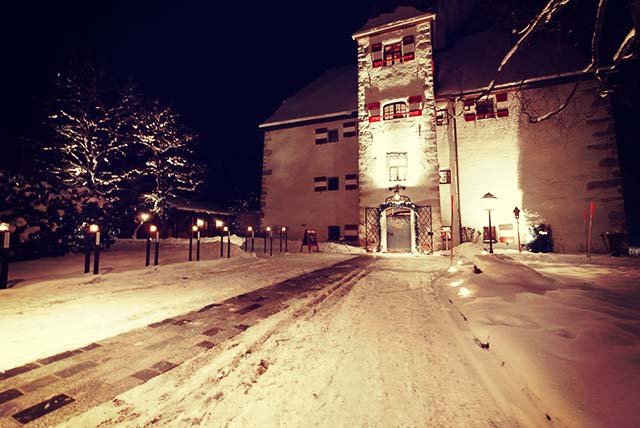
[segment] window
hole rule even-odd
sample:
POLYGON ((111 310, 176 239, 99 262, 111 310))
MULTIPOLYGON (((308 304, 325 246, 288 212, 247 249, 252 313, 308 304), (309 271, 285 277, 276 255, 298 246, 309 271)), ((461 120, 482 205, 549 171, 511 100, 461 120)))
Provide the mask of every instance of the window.
POLYGON ((328 132, 327 128, 317 128, 315 131, 315 144, 326 144, 328 140, 328 132))
POLYGON ((389 66, 397 63, 406 62, 415 59, 415 38, 412 34, 404 37, 400 43, 400 41, 384 45, 381 43, 376 43, 371 46, 372 62, 373 67, 389 66))
POLYGON ((331 129, 329 130, 328 131, 328 141, 329 143, 334 142, 338 142, 339 140, 339 133, 338 129, 331 129))
POLYGON ((321 176, 319 177, 315 177, 314 180, 314 191, 317 192, 322 192, 327 190, 327 177, 325 176, 321 176))
POLYGON ((403 153, 387 153, 387 164, 389 176, 389 181, 394 182, 402 181, 406 181, 407 175, 407 152, 403 153))
POLYGON ((354 190, 358 189, 358 175, 356 174, 346 174, 345 177, 345 190, 354 190))
POLYGON ((394 103, 388 104, 383 107, 383 119, 387 120, 407 117, 408 111, 407 104, 403 102, 396 102, 394 103))
POLYGON ((477 100, 476 103, 476 115, 478 119, 486 118, 495 116, 494 112, 493 101, 492 97, 487 99, 477 100))
POLYGON ((347 138, 350 137, 355 137, 357 134, 357 122, 353 121, 355 122, 347 122, 343 124, 343 137, 347 138))
POLYGON ((399 42, 383 46, 384 47, 383 57, 384 63, 387 66, 402 62, 403 57, 402 56, 402 47, 400 42, 399 42))
POLYGON ((356 224, 348 224, 344 225, 344 238, 346 242, 357 242, 358 240, 358 225, 356 224))
POLYGON ((331 241, 339 241, 340 239, 340 226, 328 226, 328 240, 331 241))
POLYGON ((339 190, 339 177, 329 177, 327 180, 327 190, 331 191, 335 191, 339 190))
POLYGON ((441 169, 443 170, 439 170, 439 184, 451 184, 451 170, 449 169, 441 169))

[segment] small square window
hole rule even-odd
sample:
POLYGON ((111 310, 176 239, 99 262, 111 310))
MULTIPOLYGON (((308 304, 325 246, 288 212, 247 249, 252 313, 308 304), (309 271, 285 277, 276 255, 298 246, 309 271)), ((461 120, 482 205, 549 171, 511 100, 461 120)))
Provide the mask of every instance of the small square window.
POLYGON ((338 142, 339 140, 339 130, 337 129, 331 129, 329 130, 328 131, 328 142, 338 142))
POLYGON ((494 111, 493 101, 492 97, 487 99, 479 100, 476 101, 476 115, 479 119, 483 118, 494 117, 495 116, 494 111))
POLYGON ((331 191, 335 191, 339 190, 339 177, 329 177, 327 180, 327 190, 331 191))
POLYGON ((407 177, 407 153, 387 153, 387 164, 389 177, 389 181, 392 182, 406 181, 407 177))

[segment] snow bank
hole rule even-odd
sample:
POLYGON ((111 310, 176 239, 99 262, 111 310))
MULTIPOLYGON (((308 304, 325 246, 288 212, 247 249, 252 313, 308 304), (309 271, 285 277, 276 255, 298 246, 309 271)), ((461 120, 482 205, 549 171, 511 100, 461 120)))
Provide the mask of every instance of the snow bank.
POLYGON ((640 292, 637 285, 640 277, 640 264, 636 259, 598 256, 590 263, 583 257, 552 254, 534 255, 476 255, 472 261, 483 273, 474 273, 469 267, 442 280, 443 288, 479 343, 487 343, 491 354, 543 404, 554 421, 560 420, 562 425, 579 428, 602 427, 632 428, 640 426, 640 415, 637 411, 637 404, 640 400, 640 324, 640 292))

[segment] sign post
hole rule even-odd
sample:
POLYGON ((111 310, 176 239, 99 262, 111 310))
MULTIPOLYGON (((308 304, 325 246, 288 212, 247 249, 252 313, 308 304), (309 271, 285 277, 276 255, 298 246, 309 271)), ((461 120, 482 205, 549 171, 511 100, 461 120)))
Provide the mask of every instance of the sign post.
POLYGON ((305 229, 303 240, 301 247, 300 252, 302 252, 305 245, 308 247, 308 252, 311 253, 313 247, 315 247, 316 251, 319 252, 319 248, 317 240, 317 231, 314 229, 305 229))

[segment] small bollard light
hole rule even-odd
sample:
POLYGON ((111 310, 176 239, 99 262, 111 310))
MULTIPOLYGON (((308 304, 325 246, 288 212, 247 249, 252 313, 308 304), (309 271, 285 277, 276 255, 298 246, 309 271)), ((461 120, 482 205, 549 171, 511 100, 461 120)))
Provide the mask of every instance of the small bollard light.
POLYGON ((220 257, 221 259, 224 255, 223 251, 224 235, 224 224, 221 220, 216 220, 215 222, 217 230, 218 229, 220 229, 220 257))
MULTIPOLYGON (((160 233, 156 225, 151 225, 150 228, 150 234, 152 235, 155 242, 154 262, 154 266, 157 266, 159 263, 159 239, 160 233)), ((151 235, 150 238, 151 240, 151 235)))
POLYGON ((1 254, 0 257, 0 289, 7 289, 8 287, 9 252, 10 242, 10 229, 9 224, 5 223, 0 223, 0 232, 2 235, 2 246, 0 249, 1 254))
MULTIPOLYGON (((229 227, 225 226, 223 229, 223 231, 227 233, 227 258, 230 258, 230 231, 229 227)), ((222 240, 221 238, 221 242, 222 244, 222 240)))
POLYGON ((149 266, 150 264, 150 258, 152 235, 152 231, 155 227, 154 225, 150 225, 146 240, 145 262, 145 266, 149 266))
POLYGON ((268 228, 270 241, 270 256, 273 256, 273 230, 270 228, 268 228))
MULTIPOLYGON (((194 225, 193 227, 192 225, 192 232, 196 232, 196 261, 200 261, 200 236, 201 238, 199 226, 194 225)), ((202 222, 198 219, 198 223, 202 222)))
POLYGON ((254 253, 255 247, 255 231, 253 227, 249 226, 249 228, 248 228, 251 233, 251 252, 254 253))
POLYGON ((264 233, 264 254, 268 253, 267 252, 267 234, 272 231, 270 226, 267 226, 264 233))
POLYGON ((95 234, 94 249, 94 255, 93 274, 96 275, 99 273, 100 251, 100 230, 98 224, 92 224, 88 227, 90 232, 95 234))
POLYGON ((287 228, 283 226, 281 230, 283 235, 284 235, 285 253, 289 252, 288 251, 288 232, 287 228))

